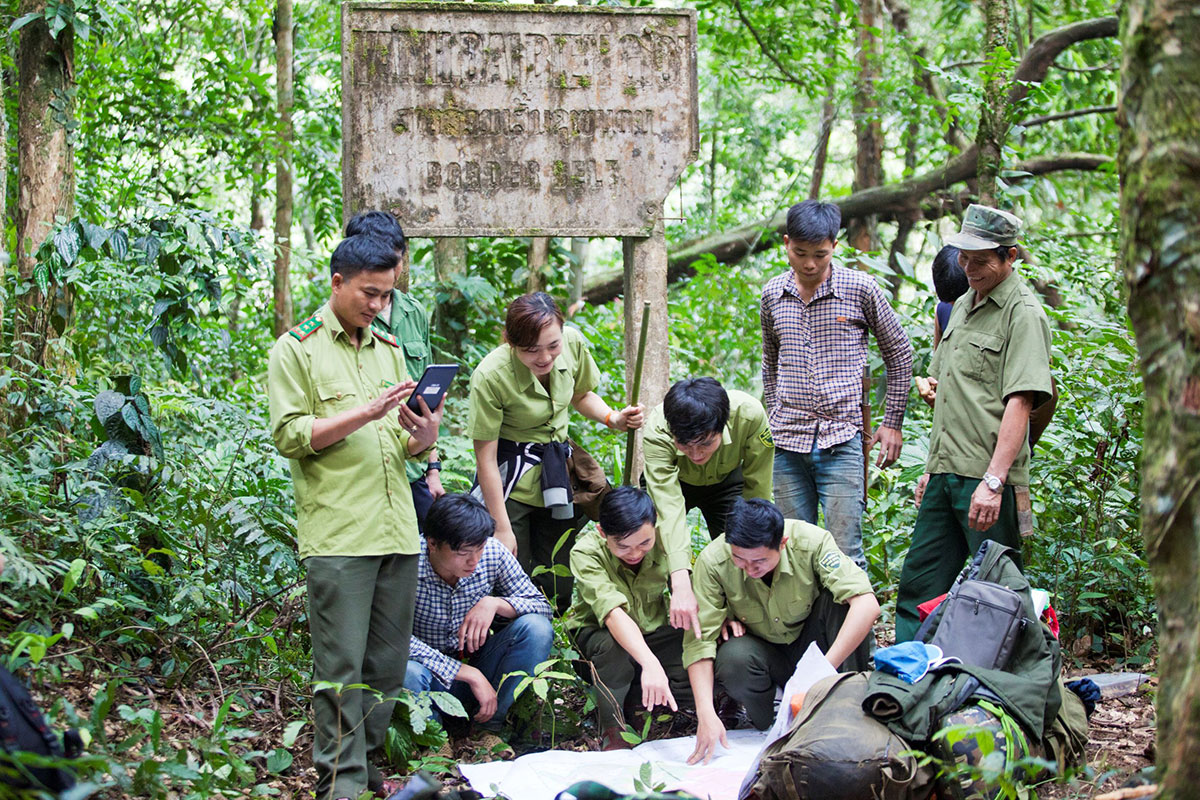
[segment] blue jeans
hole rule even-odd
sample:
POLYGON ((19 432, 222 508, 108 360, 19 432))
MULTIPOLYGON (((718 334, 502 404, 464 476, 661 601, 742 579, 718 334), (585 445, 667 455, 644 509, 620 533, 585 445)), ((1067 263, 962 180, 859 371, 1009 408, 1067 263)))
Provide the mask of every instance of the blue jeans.
MULTIPOLYGON (((524 614, 514 619, 511 623, 489 636, 482 647, 464 662, 480 670, 497 691, 497 709, 492 718, 481 727, 498 731, 503 725, 507 712, 514 701, 514 691, 521 678, 517 675, 501 680, 506 674, 519 671, 532 675, 537 664, 547 660, 554 637, 552 622, 540 614, 524 614)), ((463 703, 470 715, 479 706, 469 686, 463 682, 455 680, 450 688, 417 661, 409 659, 403 687, 414 692, 449 691, 463 703)), ((441 717, 435 705, 432 714, 440 721, 441 717)))
POLYGON ((867 566, 862 544, 861 521, 864 510, 864 467, 861 432, 846 442, 821 450, 815 447, 810 454, 790 451, 776 447, 773 472, 774 500, 784 517, 817 524, 818 502, 823 513, 823 527, 830 531, 838 547, 865 571, 867 566))

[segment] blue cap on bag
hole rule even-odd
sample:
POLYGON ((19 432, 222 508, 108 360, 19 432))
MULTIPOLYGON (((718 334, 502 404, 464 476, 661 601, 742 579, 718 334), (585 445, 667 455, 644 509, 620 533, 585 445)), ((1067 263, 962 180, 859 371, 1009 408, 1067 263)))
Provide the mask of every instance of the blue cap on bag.
POLYGON ((935 645, 912 641, 907 641, 899 644, 877 650, 874 657, 876 669, 894 675, 911 684, 918 682, 924 677, 933 662, 939 661, 943 656, 941 649, 935 645))

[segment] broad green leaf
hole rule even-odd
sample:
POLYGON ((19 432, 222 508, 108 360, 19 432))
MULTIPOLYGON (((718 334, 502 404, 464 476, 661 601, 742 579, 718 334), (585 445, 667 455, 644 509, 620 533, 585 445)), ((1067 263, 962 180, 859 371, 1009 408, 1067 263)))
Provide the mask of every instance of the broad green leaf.
POLYGON ((10 26, 9 31, 11 33, 16 32, 33 21, 43 18, 44 14, 42 11, 34 11, 17 18, 10 26))
POLYGON ((62 594, 68 594, 75 588, 88 563, 83 559, 76 559, 71 562, 68 571, 64 574, 63 583, 62 594))
POLYGON ((305 720, 295 720, 286 724, 282 739, 282 746, 289 748, 293 746, 300 732, 307 723, 305 720))
POLYGON ((268 771, 274 774, 278 774, 288 769, 293 764, 293 756, 288 750, 281 748, 277 748, 266 758, 266 767, 268 771))
POLYGON ((50 271, 48 265, 43 262, 39 262, 34 266, 33 273, 33 278, 39 290, 43 296, 48 295, 50 286, 50 271))
POLYGON ((97 417, 101 422, 105 422, 115 414, 119 414, 126 403, 127 399, 125 395, 110 390, 106 390, 98 394, 94 402, 94 410, 97 417))
POLYGON ((53 241, 57 252, 67 267, 74 265, 82 249, 83 244, 78 225, 74 222, 60 228, 55 232, 53 241))
POLYGON ((433 703, 444 713, 452 716, 461 717, 467 717, 467 713, 460 700, 452 694, 448 692, 430 692, 429 696, 433 703))
POLYGON ((129 237, 122 229, 114 229, 108 238, 107 245, 110 253, 114 259, 121 261, 126 258, 129 248, 129 237))

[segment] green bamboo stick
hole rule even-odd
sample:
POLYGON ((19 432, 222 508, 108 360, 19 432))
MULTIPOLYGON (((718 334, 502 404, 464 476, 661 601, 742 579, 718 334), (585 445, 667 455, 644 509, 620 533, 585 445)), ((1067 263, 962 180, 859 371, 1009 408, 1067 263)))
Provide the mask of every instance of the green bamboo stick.
MULTIPOLYGON (((632 395, 629 405, 636 406, 639 401, 640 389, 649 319, 650 301, 644 301, 642 312, 640 335, 635 369, 632 387, 632 395)), ((623 485, 631 485, 636 436, 636 431, 631 430, 627 432, 626 454, 623 481, 623 485)))

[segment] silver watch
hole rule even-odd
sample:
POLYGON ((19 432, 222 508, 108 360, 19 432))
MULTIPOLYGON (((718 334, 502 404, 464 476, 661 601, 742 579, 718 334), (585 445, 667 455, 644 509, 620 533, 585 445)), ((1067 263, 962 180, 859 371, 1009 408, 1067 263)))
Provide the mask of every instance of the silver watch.
POLYGON ((1003 487, 1003 481, 998 477, 987 472, 985 472, 982 478, 983 481, 990 490, 995 493, 999 493, 1003 487))

